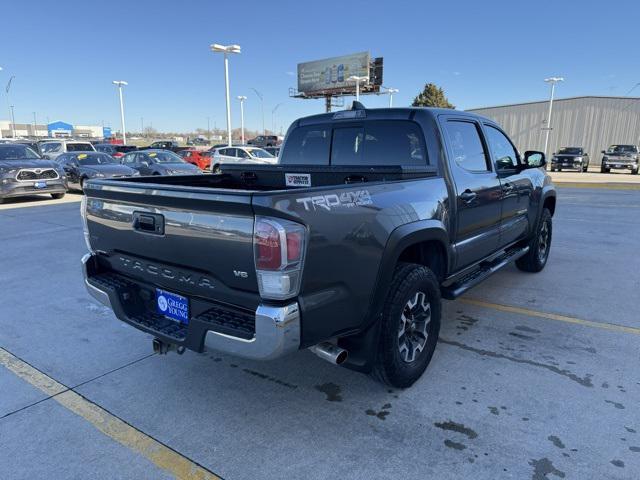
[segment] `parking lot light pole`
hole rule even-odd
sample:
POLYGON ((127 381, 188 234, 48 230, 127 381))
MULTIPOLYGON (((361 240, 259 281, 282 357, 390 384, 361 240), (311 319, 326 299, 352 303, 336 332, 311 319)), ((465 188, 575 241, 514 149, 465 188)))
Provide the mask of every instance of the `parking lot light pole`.
POLYGON ((230 53, 235 54, 241 54, 241 47, 235 44, 229 45, 211 44, 210 47, 213 52, 224 53, 225 88, 226 94, 226 105, 227 127, 228 145, 232 146, 231 118, 230 93, 228 67, 228 56, 230 53))
POLYGON ((543 80, 551 85, 550 97, 548 114, 547 121, 546 133, 545 142, 544 152, 547 157, 548 155, 548 149, 549 137, 551 129, 551 118, 555 87, 556 83, 564 81, 564 77, 551 77, 543 80))
POLYGON ((279 107, 283 105, 283 103, 278 103, 272 110, 272 126, 273 134, 276 134, 276 128, 275 115, 279 107))
POLYGON ((245 138, 244 119, 244 106, 243 108, 244 101, 248 98, 245 96, 239 96, 236 98, 240 101, 241 119, 241 142, 244 146, 245 142, 245 138))
POLYGON ((262 131, 263 135, 266 135, 265 123, 264 110, 264 105, 263 96, 257 89, 253 88, 251 88, 256 94, 260 100, 261 104, 262 122, 262 131))
POLYGON ((123 145, 126 145, 126 137, 125 118, 124 114, 123 95, 122 90, 123 86, 127 86, 129 84, 125 81, 120 80, 111 82, 118 87, 119 95, 120 106, 121 122, 122 129, 123 145))
POLYGON ((14 106, 10 105, 10 101, 9 94, 13 79, 15 78, 15 76, 11 76, 8 82, 5 90, 6 92, 6 97, 7 105, 11 121, 12 138, 16 139, 16 133, 15 122, 13 119, 13 107, 14 106))
POLYGON ((394 88, 387 88, 387 92, 389 95, 389 108, 392 108, 393 104, 393 96, 394 94, 399 92, 399 90, 394 88))
POLYGON ((356 101, 359 101, 360 89, 360 82, 367 81, 369 77, 365 76, 356 76, 354 75, 347 78, 347 81, 354 82, 355 82, 356 86, 356 101))

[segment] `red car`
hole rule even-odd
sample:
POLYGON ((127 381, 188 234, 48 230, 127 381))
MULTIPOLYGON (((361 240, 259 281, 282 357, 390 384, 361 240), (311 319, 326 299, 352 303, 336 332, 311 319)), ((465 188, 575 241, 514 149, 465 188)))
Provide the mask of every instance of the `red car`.
POLYGON ((202 170, 209 170, 211 163, 211 152, 207 151, 203 151, 195 149, 188 149, 180 151, 176 153, 187 162, 195 165, 202 170))

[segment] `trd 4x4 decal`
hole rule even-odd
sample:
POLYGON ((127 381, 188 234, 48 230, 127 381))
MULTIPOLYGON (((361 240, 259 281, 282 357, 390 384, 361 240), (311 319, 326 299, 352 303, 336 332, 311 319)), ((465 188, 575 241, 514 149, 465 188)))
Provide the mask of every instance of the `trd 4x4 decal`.
POLYGON ((329 194, 296 199, 296 202, 304 205, 306 211, 322 209, 330 212, 332 209, 345 207, 349 208, 357 206, 363 206, 372 204, 372 200, 368 190, 358 190, 356 191, 351 191, 338 194, 329 194))

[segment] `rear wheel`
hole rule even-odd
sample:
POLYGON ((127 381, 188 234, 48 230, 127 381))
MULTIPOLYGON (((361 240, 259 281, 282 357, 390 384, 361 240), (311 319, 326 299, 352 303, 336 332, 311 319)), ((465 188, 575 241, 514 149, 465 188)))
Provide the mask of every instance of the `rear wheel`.
POLYGON ((638 174, 639 170, 639 168, 637 167, 634 169, 632 169, 631 174, 636 175, 638 174))
POLYGON ((604 166, 601 166, 601 173, 609 173, 610 171, 610 169, 604 166))
POLYGON ((588 163, 586 166, 585 164, 582 168, 582 172, 587 172, 588 170, 588 163))
POLYGON ((51 194, 52 198, 58 200, 58 199, 62 199, 65 195, 65 193, 53 193, 55 194, 51 194))
POLYGON ((545 266, 548 259, 552 237, 552 219, 550 211, 544 207, 536 233, 529 242, 529 249, 528 253, 516 261, 516 266, 521 270, 529 272, 540 272, 545 266))
POLYGON ((439 283, 433 272, 424 266, 414 264, 402 263, 397 266, 382 312, 380 336, 372 376, 382 382, 394 387, 403 388, 411 386, 425 371, 434 353, 439 334, 441 311, 441 303, 439 283))
POLYGON ((221 172, 219 164, 215 164, 212 169, 212 173, 216 174, 221 172))

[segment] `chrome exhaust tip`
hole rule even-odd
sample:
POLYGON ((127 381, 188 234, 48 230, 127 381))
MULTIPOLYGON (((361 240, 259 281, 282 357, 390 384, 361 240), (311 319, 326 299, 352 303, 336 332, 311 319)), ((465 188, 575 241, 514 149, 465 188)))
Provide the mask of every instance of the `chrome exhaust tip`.
POLYGON ((348 351, 332 343, 328 342, 323 342, 308 348, 312 351, 312 352, 322 359, 331 363, 335 365, 339 365, 343 363, 347 360, 348 356, 348 351))

